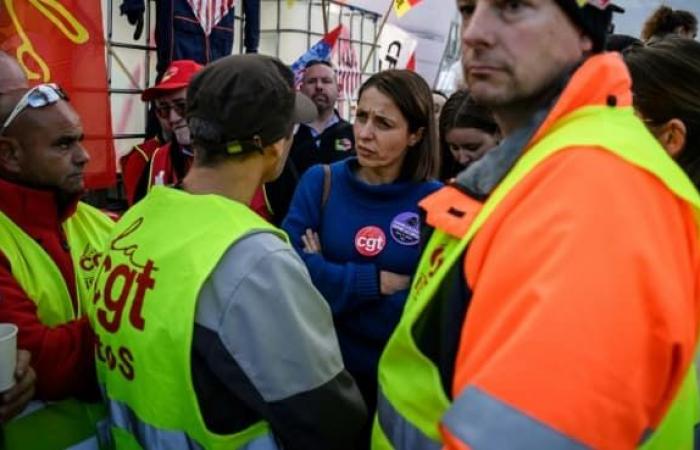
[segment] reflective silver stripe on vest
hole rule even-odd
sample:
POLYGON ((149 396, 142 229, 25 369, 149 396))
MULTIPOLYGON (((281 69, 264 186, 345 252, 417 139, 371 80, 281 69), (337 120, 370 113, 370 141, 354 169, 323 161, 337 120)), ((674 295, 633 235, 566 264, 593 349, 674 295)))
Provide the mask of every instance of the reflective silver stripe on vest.
POLYGON ((431 439, 424 434, 416 427, 399 414, 384 395, 380 388, 378 394, 378 403, 377 408, 378 420, 382 430, 394 449, 399 450, 441 450, 442 444, 431 439))
POLYGON ((504 449, 515 450, 584 450, 590 448, 539 421, 526 415, 476 387, 470 386, 458 397, 443 418, 443 423, 452 434, 474 450, 500 450, 504 449))
MULTIPOLYGON (((109 399, 109 408, 111 421, 113 426, 124 430, 134 436, 141 446, 149 450, 204 450, 204 447, 192 439, 185 432, 160 429, 140 421, 132 409, 127 404, 109 399)), ((280 450, 271 434, 266 434, 255 439, 237 450, 280 450)))
POLYGON ((121 402, 115 401, 110 399, 108 402, 111 422, 114 427, 123 429, 132 435, 142 447, 152 450, 173 450, 177 449, 188 450, 204 450, 202 446, 193 440, 182 431, 163 430, 140 421, 132 409, 127 405, 121 402))

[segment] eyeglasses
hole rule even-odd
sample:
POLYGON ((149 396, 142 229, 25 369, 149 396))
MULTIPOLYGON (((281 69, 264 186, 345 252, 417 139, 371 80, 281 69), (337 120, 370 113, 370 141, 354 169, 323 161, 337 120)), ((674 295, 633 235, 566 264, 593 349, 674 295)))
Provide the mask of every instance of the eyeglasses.
POLYGON ((60 100, 68 100, 68 97, 62 89, 57 85, 53 83, 41 84, 30 89, 24 94, 0 128, 0 135, 3 135, 6 130, 12 122, 16 119, 18 115, 28 107, 34 109, 42 108, 56 103, 60 100))
POLYGON ((155 105, 155 109, 156 113, 159 117, 163 119, 167 119, 170 115, 173 110, 181 117, 185 117, 187 103, 184 99, 182 100, 177 100, 172 103, 162 102, 163 103, 157 102, 155 105))

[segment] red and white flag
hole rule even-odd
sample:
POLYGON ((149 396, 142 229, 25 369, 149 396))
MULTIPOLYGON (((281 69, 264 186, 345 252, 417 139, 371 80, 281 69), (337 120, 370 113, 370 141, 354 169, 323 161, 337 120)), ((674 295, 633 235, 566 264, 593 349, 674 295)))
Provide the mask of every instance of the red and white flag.
POLYGON ((234 6, 236 0, 188 0, 189 3, 205 34, 205 35, 209 36, 214 26, 216 26, 221 20, 234 6))
POLYGON ((352 99, 360 84, 361 79, 361 75, 358 55, 350 39, 348 28, 344 27, 341 33, 337 46, 338 65, 337 65, 338 81, 343 93, 343 99, 352 99))

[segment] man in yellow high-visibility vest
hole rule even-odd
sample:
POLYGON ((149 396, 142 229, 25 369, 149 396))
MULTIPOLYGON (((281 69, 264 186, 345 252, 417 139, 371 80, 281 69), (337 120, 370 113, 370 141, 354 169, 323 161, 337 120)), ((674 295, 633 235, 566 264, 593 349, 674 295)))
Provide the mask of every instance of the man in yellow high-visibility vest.
POLYGON ((85 191, 83 176, 89 157, 81 144, 83 133, 81 121, 64 92, 56 84, 41 84, 30 88, 18 82, 22 72, 16 67, 3 73, 2 82, 10 86, 0 96, 0 299, 0 321, 17 324, 19 347, 30 351, 37 375, 35 400, 18 416, 3 425, 1 447, 10 450, 18 449, 57 450, 79 445, 86 449, 98 448, 97 425, 105 416, 94 373, 93 334, 84 312, 106 235, 114 224, 106 215, 79 200, 85 191))

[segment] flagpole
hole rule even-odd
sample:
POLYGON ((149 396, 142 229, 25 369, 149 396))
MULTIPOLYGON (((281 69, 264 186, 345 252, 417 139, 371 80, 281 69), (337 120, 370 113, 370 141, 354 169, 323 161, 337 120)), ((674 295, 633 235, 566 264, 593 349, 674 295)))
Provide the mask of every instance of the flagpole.
POLYGON ((381 35, 396 0, 391 0, 388 7, 376 36, 375 37, 374 42, 371 49, 369 54, 362 68, 361 75, 365 73, 368 66, 374 53, 381 35))
POLYGON ((125 75, 129 80, 132 84, 134 89, 139 89, 139 84, 134 78, 131 73, 128 69, 123 61, 113 49, 111 45, 107 42, 107 51, 113 58, 117 63, 117 65, 121 68, 125 75))
POLYGON ((328 22, 329 20, 327 8, 327 1, 325 0, 321 0, 322 11, 323 19, 324 35, 328 33, 328 29, 329 25, 328 22))

